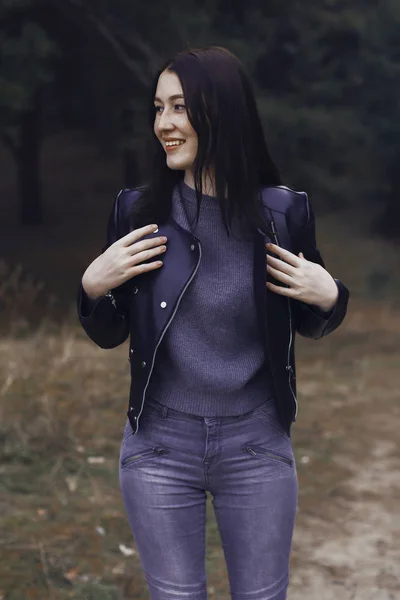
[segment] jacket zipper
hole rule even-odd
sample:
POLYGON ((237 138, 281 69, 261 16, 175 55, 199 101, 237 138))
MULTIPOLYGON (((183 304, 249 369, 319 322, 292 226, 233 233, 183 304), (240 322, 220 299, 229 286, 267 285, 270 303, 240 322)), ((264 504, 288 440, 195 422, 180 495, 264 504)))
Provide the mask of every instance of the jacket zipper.
POLYGON ((192 275, 189 279, 179 297, 173 313, 164 328, 162 332, 159 340, 154 351, 152 359, 152 363, 148 378, 143 393, 142 403, 141 410, 138 416, 137 423, 137 431, 139 426, 139 420, 143 410, 145 395, 151 376, 154 366, 156 353, 159 346, 178 309, 181 300, 186 290, 190 284, 197 272, 201 261, 202 254, 200 241, 196 238, 195 238, 198 243, 200 252, 199 257, 196 267, 192 275))
MULTIPOLYGON (((286 369, 288 372, 288 381, 289 387, 293 397, 295 404, 295 412, 294 421, 296 421, 298 412, 298 402, 291 384, 291 375, 293 375, 293 369, 290 363, 290 354, 293 340, 292 319, 292 315, 291 308, 290 299, 291 298, 287 297, 288 308, 289 314, 289 332, 290 332, 288 348, 287 353, 287 362, 286 369)), ((276 245, 280 247, 280 246, 275 228, 275 226, 273 219, 270 223, 276 245)))

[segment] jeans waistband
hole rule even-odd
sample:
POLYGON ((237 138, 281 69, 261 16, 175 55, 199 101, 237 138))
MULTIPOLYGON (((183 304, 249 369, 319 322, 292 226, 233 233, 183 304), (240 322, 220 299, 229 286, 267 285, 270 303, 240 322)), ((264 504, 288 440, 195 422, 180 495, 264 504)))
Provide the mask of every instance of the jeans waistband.
POLYGON ((165 418, 168 416, 179 416, 180 418, 184 418, 201 421, 205 418, 217 418, 222 420, 225 422, 233 422, 242 419, 248 418, 251 414, 262 406, 267 409, 270 408, 271 414, 272 417, 276 415, 276 407, 273 399, 271 398, 261 404, 253 409, 242 414, 229 416, 220 416, 215 415, 207 416, 198 415, 177 410, 164 405, 151 397, 147 397, 143 412, 155 412, 165 418))

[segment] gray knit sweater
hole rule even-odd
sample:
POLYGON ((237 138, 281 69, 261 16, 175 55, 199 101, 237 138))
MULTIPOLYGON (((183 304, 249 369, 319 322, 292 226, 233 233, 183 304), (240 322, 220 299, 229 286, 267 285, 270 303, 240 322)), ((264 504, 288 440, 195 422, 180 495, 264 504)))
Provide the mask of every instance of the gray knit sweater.
POLYGON ((193 226, 196 214, 196 195, 193 189, 182 182, 173 191, 172 217, 184 228, 191 231, 200 240, 202 255, 198 271, 181 299, 178 309, 157 351, 154 368, 145 398, 151 398, 173 409, 202 416, 230 416, 243 414, 263 404, 276 417, 276 409, 266 365, 262 334, 257 320, 253 284, 253 242, 227 236, 217 199, 211 196, 203 195, 198 226, 193 226))

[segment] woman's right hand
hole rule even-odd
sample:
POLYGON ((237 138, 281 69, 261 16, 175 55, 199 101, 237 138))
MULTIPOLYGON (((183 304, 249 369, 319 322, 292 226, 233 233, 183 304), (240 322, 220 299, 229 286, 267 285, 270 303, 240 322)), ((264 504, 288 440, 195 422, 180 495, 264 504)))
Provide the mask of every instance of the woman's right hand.
POLYGON ((143 262, 159 254, 163 254, 166 249, 165 243, 168 239, 164 237, 150 238, 140 241, 144 235, 154 233, 158 226, 149 225, 132 231, 111 245, 89 265, 82 278, 82 286, 89 297, 93 300, 105 294, 110 290, 119 286, 128 280, 145 272, 159 268, 163 266, 156 261, 145 264, 143 262))

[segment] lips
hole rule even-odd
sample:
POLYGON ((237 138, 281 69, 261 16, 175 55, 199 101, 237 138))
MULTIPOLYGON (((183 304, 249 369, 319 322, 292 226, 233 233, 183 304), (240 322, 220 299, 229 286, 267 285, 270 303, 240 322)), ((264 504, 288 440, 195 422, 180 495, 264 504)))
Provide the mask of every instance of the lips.
MULTIPOLYGON (((166 152, 170 152, 176 150, 182 146, 184 145, 185 141, 181 140, 184 142, 179 144, 169 145, 170 146, 165 145, 165 148, 166 152)), ((181 141, 179 140, 165 140, 168 141, 181 141)))

